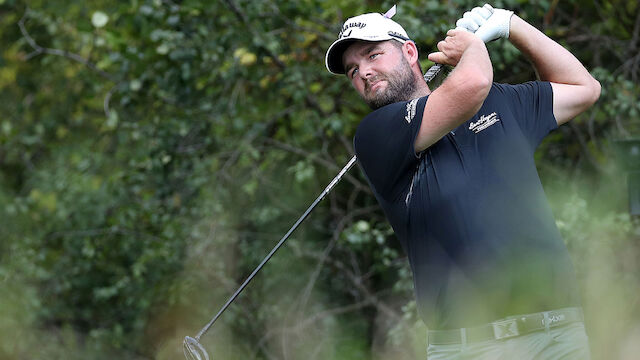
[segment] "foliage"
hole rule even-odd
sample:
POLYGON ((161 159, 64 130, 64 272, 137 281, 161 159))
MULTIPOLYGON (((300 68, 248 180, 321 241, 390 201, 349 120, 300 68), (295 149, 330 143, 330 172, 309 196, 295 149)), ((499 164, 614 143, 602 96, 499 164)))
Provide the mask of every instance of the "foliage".
MULTIPOLYGON (((386 11, 393 2, 233 0, 35 1, 0 0, 0 232, 0 358, 179 358, 181 337, 196 332, 257 264, 353 153, 351 139, 358 123, 368 110, 343 78, 331 77, 323 66, 324 53, 346 17, 362 12, 386 11)), ((220 358, 413 358, 423 356, 424 330, 416 318, 410 273, 403 254, 359 171, 352 170, 229 310, 203 343, 220 358)), ((637 136, 640 130, 638 5, 636 1, 616 0, 599 2, 503 0, 492 5, 510 8, 574 52, 604 85, 600 103, 549 137, 537 154, 541 175, 577 267, 592 324, 602 325, 606 314, 625 321, 622 329, 605 333, 594 326, 594 351, 599 355, 639 324, 638 305, 621 301, 638 293, 638 223, 626 215, 624 179, 612 161, 612 140, 637 136), (615 308, 599 317, 600 305, 615 308), (611 297, 603 301, 603 288, 611 297)), ((404 1, 397 16, 426 56, 463 11, 479 4, 467 1, 404 1)), ((488 44, 498 82, 522 82, 536 77, 528 62, 507 41, 488 44)), ((422 56, 423 69, 432 64, 422 56)))

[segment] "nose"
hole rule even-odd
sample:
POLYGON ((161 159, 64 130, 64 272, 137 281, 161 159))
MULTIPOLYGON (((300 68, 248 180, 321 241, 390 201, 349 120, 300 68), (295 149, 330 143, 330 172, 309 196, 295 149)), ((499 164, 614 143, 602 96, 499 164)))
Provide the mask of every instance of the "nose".
POLYGON ((373 70, 370 65, 366 64, 361 64, 358 70, 358 75, 364 80, 365 80, 373 76, 374 74, 373 70))

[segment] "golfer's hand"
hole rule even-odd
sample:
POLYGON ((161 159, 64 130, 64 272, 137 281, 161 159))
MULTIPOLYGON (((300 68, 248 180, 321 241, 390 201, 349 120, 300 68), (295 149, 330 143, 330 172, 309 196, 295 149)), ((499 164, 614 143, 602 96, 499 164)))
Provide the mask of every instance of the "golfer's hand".
POLYGON ((485 4, 484 7, 476 7, 469 11, 465 12, 461 18, 456 21, 456 28, 464 29, 470 32, 475 33, 480 27, 486 23, 488 19, 492 16, 494 10, 489 4, 485 4))
POLYGON ((488 3, 481 7, 477 7, 466 13, 456 22, 456 26, 467 29, 468 31, 473 32, 485 42, 487 42, 501 38, 509 39, 510 21, 514 11, 499 9, 494 9, 488 3))
POLYGON ((456 67, 463 53, 471 46, 484 46, 481 40, 473 34, 465 30, 459 29, 452 29, 447 32, 447 36, 444 40, 439 42, 437 45, 439 52, 435 52, 428 55, 428 59, 436 63, 448 65, 456 67))

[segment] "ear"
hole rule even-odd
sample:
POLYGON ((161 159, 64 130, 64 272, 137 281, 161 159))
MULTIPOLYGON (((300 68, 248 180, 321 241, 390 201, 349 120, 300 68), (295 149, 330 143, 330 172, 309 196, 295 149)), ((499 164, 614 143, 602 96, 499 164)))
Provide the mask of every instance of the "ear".
POLYGON ((417 47, 413 41, 407 41, 403 44, 402 48, 403 50, 403 54, 410 65, 413 66, 418 60, 418 51, 417 47))

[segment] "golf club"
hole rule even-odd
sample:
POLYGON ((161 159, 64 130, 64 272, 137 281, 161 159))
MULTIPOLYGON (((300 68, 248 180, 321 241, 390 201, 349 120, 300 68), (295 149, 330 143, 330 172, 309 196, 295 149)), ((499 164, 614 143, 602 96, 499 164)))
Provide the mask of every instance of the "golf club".
MULTIPOLYGON (((314 201, 293 225, 275 246, 255 269, 228 300, 219 311, 202 329, 195 337, 186 336, 183 341, 183 351, 186 359, 191 360, 211 360, 205 349, 199 341, 202 336, 206 333, 221 315, 244 289, 266 263, 284 243, 289 237, 306 218, 316 206, 332 189, 341 179, 344 175, 356 162, 356 156, 354 155, 314 201)), ((428 69, 424 76, 425 82, 430 82, 437 76, 444 66, 441 64, 435 64, 428 69)), ((394 15, 396 6, 394 5, 384 16, 390 18, 394 15)), ((491 14, 494 10, 488 4, 484 6, 491 14)))

